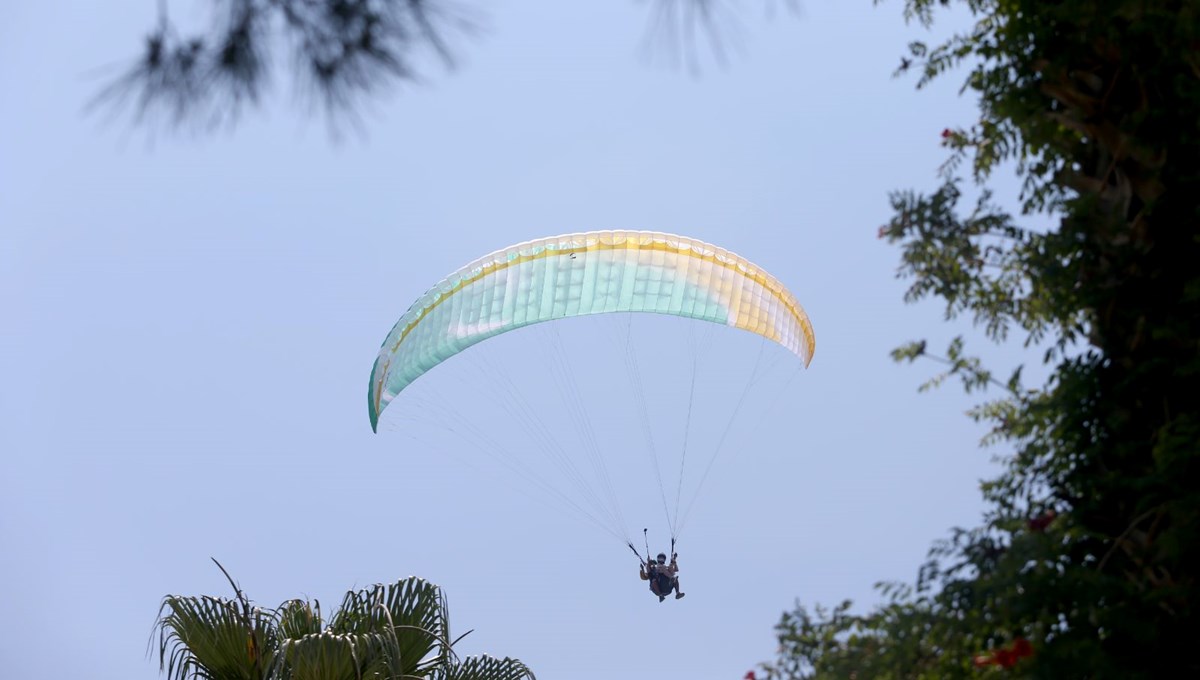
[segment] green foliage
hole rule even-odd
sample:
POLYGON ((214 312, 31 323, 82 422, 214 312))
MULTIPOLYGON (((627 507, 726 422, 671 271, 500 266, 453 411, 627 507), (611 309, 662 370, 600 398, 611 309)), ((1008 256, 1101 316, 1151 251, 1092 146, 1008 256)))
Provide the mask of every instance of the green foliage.
POLYGON ((273 653, 277 642, 270 614, 256 608, 243 611, 240 601, 206 596, 192 597, 166 596, 161 607, 157 627, 159 631, 159 654, 163 669, 171 679, 202 678, 237 680, 257 680, 268 677, 267 670, 273 665, 273 653))
MULTIPOLYGON (((1013 675, 1050 678, 1200 677, 1200 663, 1188 648, 1199 626, 1196 574, 1200 574, 1200 490, 1196 487, 1200 417, 1200 131, 1200 1, 1074 0, 1052 3, 1029 0, 962 0, 976 21, 970 30, 934 47, 915 41, 901 69, 919 71, 918 87, 959 67, 968 69, 963 89, 979 97, 979 119, 967 128, 942 133, 949 152, 941 187, 932 193, 898 192, 892 199, 895 215, 879 234, 902 248, 901 274, 912 281, 905 299, 941 298, 949 320, 966 316, 995 343, 1020 332, 1026 347, 1042 347, 1051 376, 1034 390, 1023 386, 1020 367, 1003 383, 957 339, 938 357, 921 340, 896 349, 896 360, 931 359, 947 366, 927 387, 955 375, 968 390, 998 389, 1000 396, 977 406, 969 415, 991 427, 984 443, 1009 447, 1002 473, 981 485, 987 509, 980 528, 954 530, 950 538, 935 545, 914 584, 883 586, 886 603, 860 617, 846 603, 830 611, 795 606, 779 623, 780 656, 765 668, 771 678, 921 678, 1013 675), (994 204, 985 184, 999 163, 1015 160, 1022 181, 1021 212, 1057 216, 1056 228, 1029 230, 994 204), (960 209, 963 166, 983 195, 965 215, 960 209)), ((927 26, 950 0, 906 0, 906 16, 927 26)))
POLYGON ((452 65, 451 39, 472 30, 474 21, 446 0, 223 0, 211 3, 211 30, 186 34, 171 21, 166 0, 159 2, 159 21, 146 37, 141 56, 128 71, 97 94, 92 104, 121 108, 133 106, 138 123, 162 116, 170 125, 193 124, 205 128, 236 121, 246 107, 257 105, 271 82, 272 55, 289 51, 296 91, 331 114, 352 117, 366 98, 416 77, 416 55, 429 50, 452 65))
POLYGON ((255 607, 230 578, 236 598, 166 596, 156 625, 161 668, 171 680, 375 680, 427 678, 431 680, 533 680, 534 674, 518 660, 485 656, 460 659, 453 652, 454 641, 449 638, 446 601, 438 586, 413 576, 389 585, 376 585, 346 594, 341 606, 326 623, 322 618, 319 602, 292 600, 271 611, 255 607))
MULTIPOLYGON (((331 123, 359 123, 359 111, 370 100, 421 77, 422 54, 433 54, 445 65, 454 67, 457 42, 478 32, 483 2, 448 0, 209 0, 208 30, 187 32, 170 19, 170 0, 158 0, 158 23, 147 33, 139 59, 95 95, 90 106, 120 113, 131 108, 136 123, 145 125, 161 121, 173 128, 188 126, 201 131, 236 123, 248 108, 257 107, 271 86, 276 63, 288 63, 293 87, 308 107, 325 111, 331 123)), ((737 5, 723 0, 648 0, 651 17, 648 46, 662 51, 676 64, 697 68, 696 56, 704 43, 721 62, 732 43, 736 44, 737 5)), ((779 0, 784 7, 794 7, 798 0, 779 0)))

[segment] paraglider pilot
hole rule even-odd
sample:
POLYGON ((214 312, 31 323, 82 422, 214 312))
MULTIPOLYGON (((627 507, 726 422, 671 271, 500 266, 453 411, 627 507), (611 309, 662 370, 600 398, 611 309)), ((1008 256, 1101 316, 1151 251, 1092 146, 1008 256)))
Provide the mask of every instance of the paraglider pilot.
POLYGON ((642 566, 639 573, 641 579, 649 581, 649 587, 652 593, 658 596, 661 603, 671 592, 675 591, 675 599, 680 599, 686 595, 679 588, 677 553, 673 553, 669 565, 663 552, 657 555, 656 561, 649 561, 642 566))

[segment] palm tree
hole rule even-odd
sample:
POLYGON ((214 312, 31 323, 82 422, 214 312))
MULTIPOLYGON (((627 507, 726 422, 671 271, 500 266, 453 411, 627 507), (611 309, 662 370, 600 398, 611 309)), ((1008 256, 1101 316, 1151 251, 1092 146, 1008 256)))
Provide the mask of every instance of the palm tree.
POLYGON ((458 658, 452 647, 463 637, 450 641, 446 598, 437 585, 413 576, 388 585, 379 584, 346 594, 340 607, 326 622, 318 601, 290 600, 273 610, 255 607, 218 562, 235 591, 235 598, 170 595, 164 598, 155 627, 161 669, 173 680, 535 680, 533 673, 519 660, 486 656, 458 658))

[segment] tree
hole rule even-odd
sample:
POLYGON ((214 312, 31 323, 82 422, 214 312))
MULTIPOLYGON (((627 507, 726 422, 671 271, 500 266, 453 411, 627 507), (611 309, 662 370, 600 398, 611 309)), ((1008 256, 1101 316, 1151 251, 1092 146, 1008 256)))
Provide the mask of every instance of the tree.
MULTIPOLYGON (((204 130, 236 122, 248 107, 257 107, 271 82, 273 56, 290 51, 294 86, 309 106, 323 110, 331 120, 357 122, 356 114, 365 101, 419 75, 419 54, 431 54, 448 66, 454 66, 457 40, 475 33, 479 14, 451 0, 212 0, 212 29, 186 34, 170 19, 167 0, 158 0, 158 23, 147 35, 141 55, 125 73, 99 91, 91 106, 121 109, 132 105, 137 123, 149 124, 161 118, 171 127, 189 125, 204 130)), ((726 0, 652 0, 652 33, 676 59, 681 54, 691 62, 703 38, 718 59, 723 59, 729 32, 736 22, 726 0)), ((794 0, 779 0, 789 6, 794 0)))
POLYGON ((438 586, 413 576, 389 585, 376 585, 346 594, 339 609, 327 620, 323 619, 319 601, 289 600, 273 610, 256 608, 231 578, 235 598, 171 595, 164 598, 156 625, 160 666, 171 680, 338 680, 422 678, 433 680, 534 680, 534 674, 518 660, 486 656, 457 659, 450 637, 446 601, 438 586))
MULTIPOLYGON (((894 216, 879 234, 902 248, 901 275, 912 280, 906 299, 941 298, 948 318, 968 317, 995 343, 1016 332, 1052 371, 1044 385, 1025 387, 1019 368, 1002 381, 957 338, 943 356, 932 355, 923 340, 895 350, 897 360, 933 359, 947 366, 931 383, 959 377, 967 391, 998 390, 1001 396, 977 405, 971 416, 991 426, 984 443, 1012 446, 1001 475, 981 485, 987 508, 982 527, 954 530, 950 538, 935 545, 913 584, 882 585, 886 603, 861 616, 846 602, 830 610, 798 605, 779 622, 780 655, 764 668, 771 678, 885 678, 960 677, 1006 673, 1037 677, 1200 677, 1200 660, 1189 648, 1200 625, 1196 580, 1200 570, 1200 488, 1196 484, 1200 435, 1200 86, 1200 3, 1195 0, 960 0, 975 17, 973 29, 934 47, 914 41, 900 71, 919 70, 918 87, 965 64, 965 88, 979 97, 979 119, 971 126, 942 133, 951 154, 941 187, 929 195, 909 191, 893 194, 894 216), (1039 232, 995 205, 987 188, 988 175, 1005 161, 1015 161, 1022 180, 1021 215, 1044 213, 1058 218, 1056 227, 1039 232), (983 195, 968 211, 959 210, 966 168, 983 195)), ((928 26, 949 0, 906 0, 906 16, 928 26)))

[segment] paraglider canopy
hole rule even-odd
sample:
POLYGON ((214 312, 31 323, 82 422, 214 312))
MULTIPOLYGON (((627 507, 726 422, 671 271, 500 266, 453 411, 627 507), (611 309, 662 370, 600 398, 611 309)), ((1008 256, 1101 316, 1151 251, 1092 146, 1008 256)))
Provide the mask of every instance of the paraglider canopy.
POLYGON ((815 350, 815 338, 809 318, 792 294, 774 277, 733 252, 698 240, 665 233, 641 231, 593 231, 545 238, 516 244, 477 259, 436 284, 410 306, 385 339, 372 369, 367 402, 372 429, 376 431, 380 415, 392 399, 421 375, 448 358, 485 339, 521 327, 567 317, 618 312, 646 312, 699 319, 749 331, 782 345, 808 365, 815 350))

